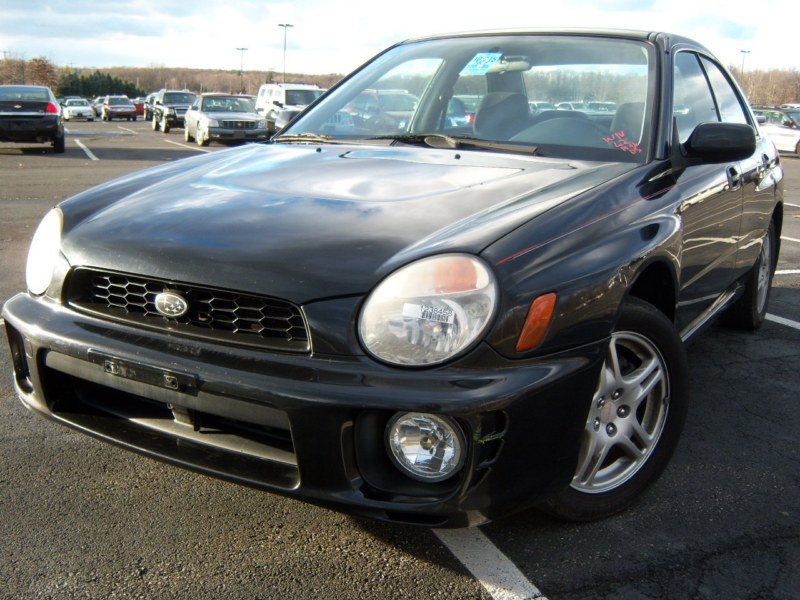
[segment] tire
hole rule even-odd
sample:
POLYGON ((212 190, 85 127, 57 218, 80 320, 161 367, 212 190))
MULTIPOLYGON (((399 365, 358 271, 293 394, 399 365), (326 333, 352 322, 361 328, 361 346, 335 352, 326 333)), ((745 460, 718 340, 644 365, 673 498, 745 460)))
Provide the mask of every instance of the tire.
POLYGON ((132 119, 132 121, 136 121, 137 120, 137 116, 133 116, 132 119))
POLYGON ((574 521, 589 521, 611 516, 630 506, 661 474, 666 467, 677 445, 686 415, 689 393, 687 360, 684 347, 671 321, 651 304, 631 297, 621 307, 618 322, 611 336, 597 389, 592 401, 582 439, 576 472, 570 485, 542 506, 545 511, 558 517, 574 521))
POLYGON ((721 316, 720 321, 723 325, 734 328, 753 331, 759 328, 764 322, 768 306, 772 283, 777 262, 778 246, 774 223, 771 221, 763 240, 758 258, 746 278, 744 292, 721 316))
POLYGON ((196 142, 199 146, 206 147, 208 146, 210 142, 205 132, 199 128, 196 132, 196 142))
POLYGON ((65 152, 65 136, 62 135, 61 137, 57 137, 52 140, 53 152, 57 154, 61 154, 65 152))
POLYGON ((94 118, 88 118, 89 123, 90 122, 93 122, 94 120, 94 118))
POLYGON ((159 129, 159 121, 158 116, 154 113, 153 112, 152 123, 152 130, 154 131, 158 131, 159 129))
POLYGON ((161 131, 165 134, 169 133, 170 129, 170 125, 167 117, 166 114, 162 116, 161 123, 160 122, 161 131))

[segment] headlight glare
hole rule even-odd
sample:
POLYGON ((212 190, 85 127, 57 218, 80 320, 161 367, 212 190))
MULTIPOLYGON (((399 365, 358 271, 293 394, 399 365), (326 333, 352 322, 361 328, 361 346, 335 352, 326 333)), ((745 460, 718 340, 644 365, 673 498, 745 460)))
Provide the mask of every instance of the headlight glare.
POLYGON ((367 351, 379 359, 397 365, 420 366, 438 364, 454 357, 470 348, 485 331, 494 315, 497 295, 497 287, 493 274, 481 260, 473 256, 461 254, 450 254, 423 259, 406 266, 389 276, 371 293, 362 310, 359 322, 359 335, 367 351))
POLYGON ((390 456, 397 467, 407 475, 419 481, 434 482, 445 480, 458 472, 463 465, 465 454, 465 447, 461 430, 449 418, 423 413, 398 413, 387 425, 386 435, 390 456))
POLYGON ((53 209, 45 215, 35 232, 29 248, 26 269, 26 281, 28 289, 32 294, 41 295, 46 291, 50 284, 60 251, 62 224, 62 215, 60 209, 53 209))

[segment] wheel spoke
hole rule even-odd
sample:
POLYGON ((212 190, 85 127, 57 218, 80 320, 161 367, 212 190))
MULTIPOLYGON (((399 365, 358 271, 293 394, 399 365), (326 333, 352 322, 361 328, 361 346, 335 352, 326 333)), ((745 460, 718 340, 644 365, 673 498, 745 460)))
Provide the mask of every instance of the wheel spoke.
POLYGON ((653 444, 655 436, 646 430, 642 423, 635 419, 633 419, 631 423, 632 433, 638 440, 641 444, 637 445, 631 438, 627 440, 630 445, 636 448, 636 454, 640 457, 647 453, 653 444))
MULTIPOLYGON (((624 437, 618 440, 617 445, 623 449, 633 462, 639 462, 646 456, 649 446, 647 446, 643 449, 638 446, 634 441, 626 437, 624 437)), ((644 431, 638 430, 642 433, 644 431)))
POLYGON ((599 435, 591 429, 591 424, 586 428, 589 429, 587 437, 589 446, 584 454, 577 468, 574 479, 582 484, 590 484, 595 477, 600 466, 604 463, 609 451, 609 445, 603 440, 601 440, 599 435))
POLYGON ((651 357, 647 362, 643 363, 641 367, 629 375, 625 379, 626 387, 631 391, 630 396, 626 399, 631 405, 634 410, 641 404, 641 402, 647 399, 654 388, 663 381, 664 377, 660 362, 655 357, 651 357))

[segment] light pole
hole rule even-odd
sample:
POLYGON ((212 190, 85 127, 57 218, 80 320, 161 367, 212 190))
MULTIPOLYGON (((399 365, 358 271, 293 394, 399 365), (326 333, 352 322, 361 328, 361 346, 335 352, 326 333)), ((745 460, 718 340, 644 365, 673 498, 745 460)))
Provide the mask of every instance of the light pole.
POLYGON ((741 71, 740 72, 741 80, 741 84, 743 89, 745 88, 744 73, 744 69, 745 59, 746 55, 750 53, 750 51, 748 50, 739 50, 742 55, 741 71))
POLYGON ((240 58, 241 56, 240 65, 240 93, 245 93, 243 82, 243 53, 249 49, 244 47, 239 47, 235 49, 240 52, 240 58))
POLYGON ((291 24, 286 23, 277 25, 282 28, 284 32, 283 55, 283 82, 286 83, 286 47, 287 29, 294 26, 291 24))

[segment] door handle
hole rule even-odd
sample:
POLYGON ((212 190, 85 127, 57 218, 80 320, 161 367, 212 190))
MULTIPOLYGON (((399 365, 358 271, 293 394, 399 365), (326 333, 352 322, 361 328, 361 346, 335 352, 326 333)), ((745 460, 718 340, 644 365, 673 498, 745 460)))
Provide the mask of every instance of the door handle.
POLYGON ((742 185, 742 174, 741 170, 738 166, 734 165, 729 165, 726 170, 728 181, 729 190, 734 191, 740 189, 742 185))

